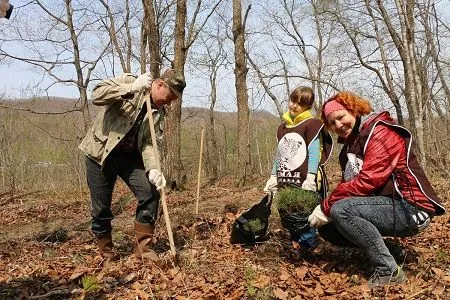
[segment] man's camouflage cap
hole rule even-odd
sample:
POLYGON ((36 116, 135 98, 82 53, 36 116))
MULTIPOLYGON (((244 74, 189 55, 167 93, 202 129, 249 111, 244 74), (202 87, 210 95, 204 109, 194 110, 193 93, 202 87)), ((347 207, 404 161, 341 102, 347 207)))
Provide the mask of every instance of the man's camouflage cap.
POLYGON ((170 88, 173 93, 177 96, 177 98, 181 99, 183 91, 186 86, 185 80, 183 75, 182 74, 179 70, 171 69, 167 69, 160 77, 170 88))

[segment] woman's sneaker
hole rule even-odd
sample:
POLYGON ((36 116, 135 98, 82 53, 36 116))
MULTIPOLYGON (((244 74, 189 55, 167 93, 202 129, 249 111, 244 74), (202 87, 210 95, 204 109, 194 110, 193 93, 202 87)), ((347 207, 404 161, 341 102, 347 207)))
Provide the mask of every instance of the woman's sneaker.
POLYGON ((399 284, 403 283, 406 279, 406 276, 402 269, 399 266, 396 271, 395 271, 391 274, 380 274, 378 270, 375 271, 373 275, 369 278, 368 282, 368 286, 372 289, 383 286, 388 285, 392 285, 399 284))

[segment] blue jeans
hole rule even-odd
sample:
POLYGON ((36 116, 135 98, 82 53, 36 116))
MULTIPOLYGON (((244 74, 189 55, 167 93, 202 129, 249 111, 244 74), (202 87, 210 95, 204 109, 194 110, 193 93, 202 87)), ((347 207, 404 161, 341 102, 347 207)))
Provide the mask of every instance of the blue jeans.
POLYGON ((113 153, 107 158, 104 168, 102 170, 98 164, 86 156, 85 160, 86 164, 87 180, 90 191, 91 201, 92 231, 97 237, 111 231, 111 222, 114 217, 111 210, 112 194, 118 176, 124 181, 131 190, 138 201, 135 216, 137 221, 141 223, 152 223, 156 220, 158 209, 160 195, 155 186, 149 183, 140 153, 113 153))
POLYGON ((413 218, 420 210, 403 200, 395 199, 394 202, 391 198, 382 196, 374 196, 372 197, 352 197, 343 199, 335 203, 331 208, 331 222, 321 227, 319 232, 323 238, 338 246, 355 246, 364 250, 372 266, 382 274, 390 274, 397 269, 397 264, 394 258, 391 254, 383 241, 382 236, 393 236, 400 237, 413 236, 419 232, 418 225, 413 218))

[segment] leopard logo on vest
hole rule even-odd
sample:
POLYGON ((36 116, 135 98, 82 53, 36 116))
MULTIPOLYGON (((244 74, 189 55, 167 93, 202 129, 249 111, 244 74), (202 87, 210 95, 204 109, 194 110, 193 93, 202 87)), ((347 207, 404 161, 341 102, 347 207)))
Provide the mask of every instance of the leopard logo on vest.
POLYGON ((294 183, 301 184, 301 178, 300 180, 301 173, 297 169, 305 162, 307 155, 307 150, 306 143, 302 136, 294 132, 292 132, 287 134, 282 137, 278 144, 276 155, 277 169, 277 176, 281 182, 289 182, 294 183))

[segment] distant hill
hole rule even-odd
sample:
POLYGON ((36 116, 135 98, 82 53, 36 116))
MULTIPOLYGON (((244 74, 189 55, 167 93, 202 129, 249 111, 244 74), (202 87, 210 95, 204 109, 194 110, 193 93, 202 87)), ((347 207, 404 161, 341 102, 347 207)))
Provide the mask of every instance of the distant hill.
MULTIPOLYGON (((27 109, 37 112, 48 112, 52 113, 57 112, 62 112, 74 109, 81 106, 77 99, 60 97, 38 97, 38 98, 18 100, 0 100, 0 104, 9 107, 27 109)), ((209 108, 193 107, 182 107, 182 121, 193 119, 194 121, 200 119, 209 120, 209 108)), ((278 121, 278 116, 264 110, 256 110, 251 112, 251 120, 268 121, 278 121)), ((215 117, 219 119, 237 119, 237 112, 231 112, 215 111, 215 117)), ((101 107, 93 105, 90 102, 89 108, 93 117, 101 107)))
POLYGON ((61 112, 67 110, 71 110, 79 106, 78 100, 73 98, 53 97, 38 97, 38 98, 15 100, 0 100, 0 104, 10 107, 16 107, 25 109, 29 109, 33 111, 40 112, 61 112))
MULTIPOLYGON (((197 107, 182 107, 182 121, 189 119, 201 118, 202 119, 209 119, 209 109, 205 108, 197 107)), ((273 121, 278 120, 278 117, 271 113, 264 110, 256 110, 250 112, 250 118, 254 120, 262 120, 273 121)), ((215 117, 220 119, 233 118, 237 118, 237 112, 232 112, 214 111, 215 117)))

